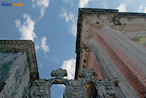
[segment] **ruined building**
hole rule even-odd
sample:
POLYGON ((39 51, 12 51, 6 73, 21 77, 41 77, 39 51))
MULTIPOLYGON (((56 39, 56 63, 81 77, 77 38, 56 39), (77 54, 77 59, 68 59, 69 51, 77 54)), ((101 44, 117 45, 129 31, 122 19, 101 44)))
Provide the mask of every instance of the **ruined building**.
POLYGON ((38 79, 39 77, 38 69, 36 59, 35 50, 33 42, 28 40, 1 40, 0 43, 0 98, 24 98, 26 92, 30 87, 35 79, 38 79))
POLYGON ((36 58, 34 45, 32 41, 26 40, 1 40, 0 43, 0 98, 50 98, 51 93, 50 89, 52 84, 64 84, 66 87, 62 98, 146 98, 146 14, 142 13, 135 13, 119 12, 115 9, 97 9, 79 8, 78 21, 77 33, 76 48, 76 55, 77 53, 76 63, 75 80, 69 80, 62 78, 67 75, 66 70, 61 69, 53 70, 51 75, 56 77, 55 78, 47 79, 40 79, 39 76, 36 58), (93 69, 87 69, 91 67, 93 69))
MULTIPOLYGON (((119 78, 120 82, 116 88, 119 92, 122 97, 123 98, 138 98, 138 97, 142 98, 146 97, 146 14, 144 13, 137 13, 119 12, 115 9, 95 9, 81 8, 80 10, 79 8, 77 29, 76 52, 77 56, 76 61, 76 66, 75 79, 79 79, 78 75, 80 70, 84 69, 85 67, 92 68, 93 68, 97 75, 98 80, 99 79, 111 79, 115 77, 119 78)), ((96 88, 91 86, 92 85, 87 85, 86 88, 89 94, 94 97, 96 93, 96 88)))

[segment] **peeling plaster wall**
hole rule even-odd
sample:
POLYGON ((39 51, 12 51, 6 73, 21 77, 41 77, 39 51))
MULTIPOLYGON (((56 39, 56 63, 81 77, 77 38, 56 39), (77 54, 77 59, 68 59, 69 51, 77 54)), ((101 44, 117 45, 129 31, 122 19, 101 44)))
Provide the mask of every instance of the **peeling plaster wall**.
MULTIPOLYGON (((119 88, 117 88, 117 89, 123 97, 126 96, 126 98, 136 98, 138 97, 133 88, 132 87, 120 72, 113 62, 110 58, 102 48, 97 42, 94 38, 93 38, 89 40, 89 43, 96 57, 96 59, 97 59, 103 74, 104 74, 105 78, 107 79, 111 79, 115 77, 118 77, 120 79, 119 88)), ((98 65, 93 65, 96 66, 98 65)))
POLYGON ((28 66, 27 57, 25 53, 23 52, 0 52, 0 77, 1 81, 0 79, 0 84, 4 84, 5 85, 1 85, 1 89, 0 96, 2 98, 23 98, 24 93, 25 95, 25 91, 30 85, 30 74, 28 66))
POLYGON ((138 42, 134 42, 127 38, 122 35, 123 34, 117 33, 121 31, 118 31, 114 30, 108 27, 105 27, 102 29, 103 31, 112 41, 113 42, 118 46, 119 49, 120 47, 120 51, 121 49, 123 53, 134 62, 134 65, 135 63, 137 67, 146 75, 146 48, 145 48, 141 45, 135 44, 138 42))
POLYGON ((138 96, 142 98, 146 96, 146 70, 146 60, 146 44, 145 40, 146 24, 146 14, 144 13, 136 13, 118 12, 118 10, 106 9, 91 9, 81 8, 80 10, 79 8, 78 25, 78 29, 76 47, 77 58, 76 63, 77 71, 76 69, 76 74, 75 78, 78 78, 78 71, 83 69, 85 64, 87 68, 88 67, 93 68, 96 72, 97 73, 101 75, 103 74, 105 78, 112 78, 116 76, 120 78, 121 82, 118 89, 122 96, 124 96, 127 98, 131 98, 131 96, 133 96, 132 98, 137 98, 138 96), (92 33, 95 32, 92 30, 97 29, 97 28, 101 30, 98 31, 100 36, 99 38, 94 37, 96 36, 92 33), (86 60, 88 61, 83 63, 85 57, 82 55, 87 53, 88 54, 86 58, 91 58, 86 60), (102 74, 99 73, 97 69, 98 65, 99 65, 102 72, 102 74), (98 63, 95 63, 94 56, 92 55, 92 51, 93 52, 98 63), (101 39, 100 38, 101 37, 103 41, 104 42, 99 44, 99 43, 101 39), (103 44, 105 44, 104 47, 106 48, 103 48, 103 44), (99 41, 96 40, 98 39, 99 41), (124 65, 125 67, 122 66, 124 65), (112 70, 115 69, 114 71, 112 70))
POLYGON ((104 75, 103 75, 99 65, 93 52, 94 51, 90 52, 90 58, 89 63, 87 67, 90 68, 91 68, 96 72, 98 80, 99 79, 104 79, 104 75))

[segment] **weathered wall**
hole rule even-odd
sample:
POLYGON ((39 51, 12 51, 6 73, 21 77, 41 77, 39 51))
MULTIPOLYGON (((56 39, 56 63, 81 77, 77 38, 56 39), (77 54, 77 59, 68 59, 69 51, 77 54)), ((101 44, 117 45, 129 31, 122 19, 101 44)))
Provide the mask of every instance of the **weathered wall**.
POLYGON ((22 98, 25 93, 25 90, 30 86, 29 82, 30 84, 30 73, 29 71, 27 58, 26 54, 23 52, 0 52, 0 61, 1 59, 0 66, 0 73, 1 73, 0 75, 1 79, 0 84, 6 84, 0 87, 2 88, 0 94, 1 98, 22 98))
POLYGON ((107 79, 111 79, 115 77, 118 77, 120 79, 119 88, 117 88, 117 89, 123 97, 126 96, 128 98, 132 98, 130 97, 135 98, 137 98, 138 97, 134 90, 131 86, 123 76, 113 62, 110 58, 102 48, 93 37, 92 39, 90 39, 89 43, 96 57, 96 58, 98 61, 103 74, 104 74, 105 78, 107 79))
POLYGON ((146 14, 142 13, 130 13, 124 12, 122 13, 117 10, 107 9, 86 9, 82 8, 84 9, 79 9, 77 37, 76 48, 77 57, 76 64, 76 74, 75 78, 78 78, 78 71, 83 69, 85 64, 86 66, 84 67, 93 67, 96 72, 97 73, 101 75, 103 74, 104 78, 108 78, 109 79, 115 77, 119 77, 121 81, 120 85, 119 83, 119 88, 117 88, 121 95, 128 98, 137 98, 138 96, 142 98, 146 96, 146 71, 145 73, 146 67, 145 68, 146 62, 146 50, 145 46, 146 40, 146 14), (92 55, 92 50, 94 54, 97 61, 97 63, 95 63, 94 57, 90 56, 92 55), (97 69, 99 64, 102 74, 99 73, 97 69), (83 54, 87 54, 87 57, 84 57, 83 54), (83 63, 84 59, 88 60, 87 61, 83 63))
POLYGON ((86 67, 91 68, 96 72, 98 80, 99 79, 104 79, 104 75, 103 75, 99 65, 93 52, 94 51, 90 52, 89 59, 90 57, 88 64, 88 66, 86 67))
POLYGON ((22 98, 24 97, 26 92, 27 92, 30 87, 30 86, 34 80, 39 78, 38 68, 37 66, 36 57, 35 53, 34 44, 32 41, 28 40, 0 40, 0 80, 0 98, 22 98))
POLYGON ((128 38, 127 38, 120 33, 121 32, 117 30, 117 31, 112 29, 108 27, 105 27, 102 29, 105 34, 109 37, 116 46, 118 46, 119 49, 129 58, 130 58, 131 61, 132 59, 132 63, 133 61, 135 65, 146 75, 146 48, 145 48, 141 45, 136 42, 134 42, 128 38))

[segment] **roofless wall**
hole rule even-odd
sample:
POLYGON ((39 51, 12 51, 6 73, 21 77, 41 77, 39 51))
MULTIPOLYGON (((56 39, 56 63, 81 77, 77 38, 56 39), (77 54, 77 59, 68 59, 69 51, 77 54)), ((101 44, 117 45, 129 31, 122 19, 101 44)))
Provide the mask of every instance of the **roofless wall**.
MULTIPOLYGON (((128 98, 136 98, 138 97, 142 98, 146 97, 146 14, 144 13, 117 12, 119 11, 115 9, 96 9, 84 8, 80 8, 78 14, 78 27, 77 31, 76 50, 77 55, 76 64, 76 68, 75 79, 79 79, 78 75, 80 70, 84 69, 86 67, 93 68, 97 75, 98 80, 99 79, 111 79, 115 77, 118 77, 121 81, 118 88, 116 89, 120 92, 121 96, 128 98)), ((86 86, 88 93, 89 91, 88 95, 91 95, 92 89, 92 85, 87 85, 89 86, 86 86)))
POLYGON ((0 40, 0 97, 3 98, 22 98, 24 97, 27 90, 28 89, 29 89, 31 85, 34 80, 39 78, 38 68, 37 66, 36 57, 35 53, 34 44, 32 41, 26 40, 0 40))

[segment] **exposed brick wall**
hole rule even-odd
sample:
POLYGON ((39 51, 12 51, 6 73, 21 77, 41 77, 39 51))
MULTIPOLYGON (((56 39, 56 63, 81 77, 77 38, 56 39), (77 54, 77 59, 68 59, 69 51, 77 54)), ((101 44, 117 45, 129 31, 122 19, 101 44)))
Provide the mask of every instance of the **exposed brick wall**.
POLYGON ((146 77, 136 65, 121 51, 108 37, 109 36, 107 36, 101 31, 102 30, 98 28, 94 28, 93 31, 93 36, 103 49, 104 49, 107 54, 111 59, 123 75, 126 79, 131 85, 134 89, 140 98, 146 97, 146 77))

